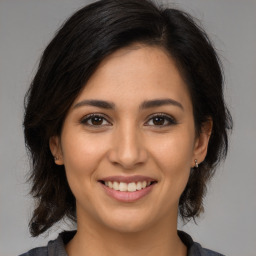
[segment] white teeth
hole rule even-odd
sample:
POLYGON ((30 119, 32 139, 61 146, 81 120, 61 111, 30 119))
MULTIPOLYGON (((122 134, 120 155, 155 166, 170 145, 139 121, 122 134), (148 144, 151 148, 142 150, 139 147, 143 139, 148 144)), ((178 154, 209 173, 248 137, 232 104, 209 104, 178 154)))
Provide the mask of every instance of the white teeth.
POLYGON ((110 180, 108 183, 108 187, 113 188, 113 184, 110 180))
POLYGON ((141 182, 137 182, 136 188, 137 190, 141 190, 142 188, 142 183, 141 182))
POLYGON ((113 189, 115 190, 119 190, 119 183, 115 181, 113 183, 113 189))
POLYGON ((113 183, 110 181, 105 181, 104 184, 109 187, 112 188, 113 188, 113 183))
POLYGON ((137 189, 137 191, 145 188, 151 184, 150 180, 149 182, 145 181, 135 183, 135 182, 128 183, 122 182, 112 181, 114 182, 109 181, 105 181, 104 184, 110 188, 111 188, 117 191, 127 192, 127 191, 131 192, 135 192, 137 189))
POLYGON ((127 183, 120 182, 119 186, 119 190, 122 191, 127 191, 127 183))
POLYGON ((127 187, 129 188, 127 188, 129 192, 133 192, 136 191, 136 185, 133 181, 132 183, 129 183, 127 187))

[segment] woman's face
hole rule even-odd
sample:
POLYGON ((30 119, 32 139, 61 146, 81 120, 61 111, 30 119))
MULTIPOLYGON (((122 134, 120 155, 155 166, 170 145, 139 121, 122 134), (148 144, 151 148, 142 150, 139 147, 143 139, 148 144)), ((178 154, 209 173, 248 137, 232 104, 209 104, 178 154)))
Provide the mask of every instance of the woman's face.
POLYGON ((64 164, 69 185, 76 199, 78 223, 94 223, 103 227, 125 232, 144 230, 155 225, 176 223, 179 199, 187 183, 191 167, 195 167, 194 160, 203 161, 206 151, 208 139, 202 135, 195 139, 195 131, 191 99, 186 86, 172 59, 162 49, 155 47, 134 45, 117 51, 104 60, 74 102, 66 117, 60 138, 56 137, 51 138, 50 145, 53 155, 61 157, 55 164, 64 164))

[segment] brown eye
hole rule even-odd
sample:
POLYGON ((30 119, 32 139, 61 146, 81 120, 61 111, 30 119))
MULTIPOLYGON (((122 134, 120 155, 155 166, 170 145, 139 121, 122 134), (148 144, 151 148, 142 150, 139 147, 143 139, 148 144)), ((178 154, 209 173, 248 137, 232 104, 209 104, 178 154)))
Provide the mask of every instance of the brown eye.
POLYGON ((110 125, 110 124, 106 119, 106 118, 100 115, 95 114, 91 114, 91 115, 84 117, 81 121, 82 124, 88 126, 100 127, 103 126, 110 125))
POLYGON ((165 121, 165 118, 161 117, 154 117, 153 120, 153 124, 156 125, 164 125, 165 121))
POLYGON ((92 125, 101 125, 103 122, 103 118, 101 117, 94 116, 96 117, 92 117, 91 120, 92 125))
POLYGON ((155 126, 164 127, 173 125, 177 124, 177 121, 172 117, 168 115, 159 113, 160 114, 156 114, 151 117, 146 124, 146 126, 155 126))

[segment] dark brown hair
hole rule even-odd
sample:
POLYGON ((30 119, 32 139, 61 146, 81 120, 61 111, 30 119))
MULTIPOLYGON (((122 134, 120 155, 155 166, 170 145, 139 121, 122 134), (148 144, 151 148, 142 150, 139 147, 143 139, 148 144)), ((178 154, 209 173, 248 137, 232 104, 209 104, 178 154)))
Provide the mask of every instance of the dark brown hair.
POLYGON ((206 34, 188 14, 175 9, 160 7, 148 0, 102 0, 89 5, 76 12, 60 29, 44 51, 36 74, 26 95, 25 100, 24 132, 26 145, 30 153, 32 166, 30 180, 32 184, 31 192, 37 203, 30 224, 31 235, 36 236, 42 233, 64 217, 76 220, 75 199, 69 187, 66 177, 64 166, 55 165, 53 157, 49 148, 49 140, 51 136, 60 135, 63 122, 70 107, 88 80, 105 57, 117 50, 133 43, 140 43, 164 48, 176 62, 179 69, 189 89, 192 101, 196 132, 199 133, 202 126, 210 117, 214 123, 206 157, 196 170, 191 169, 189 181, 180 199, 179 206, 179 213, 182 218, 188 220, 199 215, 203 208, 203 198, 205 194, 207 181, 211 178, 220 160, 226 157, 228 145, 227 130, 232 128, 232 120, 223 98, 223 80, 222 71, 219 60, 213 47, 206 34))

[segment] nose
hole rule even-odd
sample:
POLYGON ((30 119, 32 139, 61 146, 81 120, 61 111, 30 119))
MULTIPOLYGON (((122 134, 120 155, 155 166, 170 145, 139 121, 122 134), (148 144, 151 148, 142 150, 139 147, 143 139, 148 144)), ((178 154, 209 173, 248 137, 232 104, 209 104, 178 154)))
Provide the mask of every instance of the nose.
POLYGON ((138 165, 141 165, 147 161, 148 154, 141 135, 139 130, 135 127, 128 123, 125 127, 121 127, 117 128, 113 135, 111 148, 108 155, 109 159, 113 164, 122 166, 122 168, 126 169, 130 169, 134 168, 138 165))

